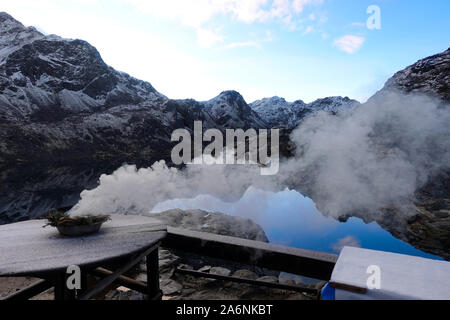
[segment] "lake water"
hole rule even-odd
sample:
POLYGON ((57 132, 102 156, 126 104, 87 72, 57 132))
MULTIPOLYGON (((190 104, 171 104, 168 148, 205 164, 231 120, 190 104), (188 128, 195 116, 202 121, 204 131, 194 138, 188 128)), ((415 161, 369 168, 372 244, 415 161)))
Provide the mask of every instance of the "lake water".
POLYGON ((366 224, 362 219, 352 217, 346 222, 341 222, 331 217, 327 217, 318 211, 313 201, 297 192, 291 190, 275 193, 250 188, 238 202, 228 203, 208 195, 202 195, 192 199, 179 199, 162 202, 153 208, 152 212, 159 212, 176 208, 185 209, 200 209, 208 211, 219 212, 251 219, 260 225, 264 230, 271 243, 285 245, 305 249, 334 253, 338 253, 343 246, 354 246, 371 249, 400 253, 434 259, 443 260, 436 256, 420 251, 409 244, 399 240, 383 229, 375 222, 366 224))

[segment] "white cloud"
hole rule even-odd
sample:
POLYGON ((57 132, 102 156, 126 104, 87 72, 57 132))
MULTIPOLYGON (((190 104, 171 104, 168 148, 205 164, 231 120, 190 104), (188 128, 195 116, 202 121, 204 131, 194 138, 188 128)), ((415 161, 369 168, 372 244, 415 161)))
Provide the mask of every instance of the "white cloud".
POLYGON ((332 250, 338 253, 346 246, 353 247, 361 247, 361 245, 360 241, 356 238, 352 236, 348 236, 338 240, 336 243, 332 244, 332 250))
POLYGON ((237 20, 242 21, 248 23, 252 23, 256 21, 262 21, 265 17, 266 11, 262 8, 267 4, 268 0, 250 0, 246 1, 238 0, 226 0, 222 1, 218 0, 217 4, 222 7, 225 13, 231 13, 237 20))
POLYGON ((247 41, 243 42, 235 42, 228 44, 223 47, 225 49, 230 49, 242 47, 260 47, 260 43, 256 41, 247 41))
POLYGON ((334 41, 334 45, 338 47, 341 50, 350 54, 353 54, 359 50, 365 41, 365 38, 359 36, 351 35, 346 35, 334 41))
MULTIPOLYGON (((143 14, 152 16, 158 19, 168 19, 194 29, 197 34, 198 44, 203 47, 218 45, 222 42, 222 37, 214 28, 219 26, 216 18, 222 14, 234 20, 245 23, 263 23, 271 21, 276 21, 287 26, 292 30, 297 30, 299 25, 305 21, 300 15, 307 6, 314 6, 322 4, 324 0, 111 0, 68 0, 64 3, 56 0, 42 0, 38 2, 30 0, 15 0, 14 4, 6 5, 4 9, 12 12, 25 10, 33 13, 32 7, 38 8, 40 12, 47 11, 49 16, 53 12, 68 8, 76 8, 75 11, 94 12, 98 10, 104 10, 105 6, 118 8, 125 12, 130 9, 136 10, 143 14)), ((312 17, 317 19, 319 15, 309 12, 305 18, 312 17)), ((65 27, 63 18, 59 30, 65 27)), ((43 20, 32 16, 32 21, 43 20)), ((48 30, 43 29, 49 32, 56 32, 48 30)))
MULTIPOLYGON (((186 25, 197 28, 209 21, 215 16, 219 14, 228 14, 240 21, 248 23, 264 20, 268 12, 263 8, 270 2, 267 0, 178 0, 118 0, 135 6, 141 11, 156 16, 169 18, 177 20, 186 25)), ((276 0, 273 2, 278 2, 281 0, 276 0)))
POLYGON ((291 16, 291 2, 288 0, 274 0, 272 4, 272 8, 271 9, 268 13, 268 18, 272 18, 274 17, 282 19, 286 19, 290 20, 291 16))
POLYGON ((310 5, 315 5, 322 4, 323 2, 323 0, 294 0, 292 5, 296 13, 300 13, 303 12, 305 6, 310 5))
POLYGON ((311 26, 308 26, 302 34, 302 35, 306 35, 314 31, 314 27, 310 25, 311 26))
POLYGON ((164 0, 166 1, 158 0, 118 0, 119 2, 136 7, 140 12, 162 18, 167 18, 180 21, 183 24, 194 28, 201 27, 204 23, 208 21, 215 15, 221 11, 220 6, 217 6, 216 1, 204 0, 164 0))
POLYGON ((252 47, 261 48, 263 43, 271 42, 275 39, 274 38, 271 32, 269 31, 270 30, 266 31, 266 36, 264 39, 256 40, 251 40, 247 41, 237 42, 230 43, 224 46, 223 49, 230 49, 248 47, 252 47))
POLYGON ((319 5, 323 3, 323 0, 163 0, 116 0, 126 4, 135 6, 140 11, 158 17, 166 18, 178 21, 184 25, 197 29, 204 28, 205 24, 212 21, 214 17, 221 14, 230 16, 235 20, 246 23, 265 22, 277 20, 291 27, 295 25, 293 17, 303 12, 306 6, 319 5))
POLYGON ((208 48, 212 47, 215 45, 224 41, 223 37, 217 31, 201 28, 197 28, 197 39, 198 43, 201 47, 208 48))

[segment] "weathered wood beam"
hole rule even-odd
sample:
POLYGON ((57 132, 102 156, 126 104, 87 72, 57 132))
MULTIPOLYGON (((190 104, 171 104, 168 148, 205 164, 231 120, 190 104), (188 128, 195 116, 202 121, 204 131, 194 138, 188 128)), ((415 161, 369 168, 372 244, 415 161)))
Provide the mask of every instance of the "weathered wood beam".
MULTIPOLYGON (((128 288, 144 294, 148 294, 147 284, 146 282, 142 282, 122 275, 115 280, 114 284, 128 288)), ((113 274, 113 272, 104 268, 97 268, 89 272, 91 274, 101 278, 104 278, 113 274)))
POLYGON ((133 258, 127 263, 114 272, 110 275, 100 280, 99 282, 89 289, 79 297, 79 300, 88 300, 95 296, 96 294, 100 292, 105 288, 112 284, 124 273, 130 269, 138 263, 145 257, 159 247, 159 242, 139 254, 133 258))
POLYGON ((287 290, 304 293, 309 293, 313 294, 318 295, 318 290, 316 289, 298 286, 294 285, 290 285, 277 283, 273 283, 269 282, 242 278, 208 273, 191 270, 176 268, 175 273, 193 276, 194 277, 199 277, 208 278, 227 281, 240 283, 244 283, 257 286, 262 286, 279 289, 287 290))
POLYGON ((190 252, 197 254, 236 262, 304 276, 327 281, 331 278, 332 271, 337 260, 337 255, 321 252, 300 249, 261 242, 232 237, 168 227, 166 237, 161 244, 165 247, 190 252))
POLYGON ((31 299, 33 297, 51 288, 53 285, 50 281, 46 280, 39 280, 39 281, 10 295, 4 298, 0 299, 0 300, 11 301, 19 301, 31 299))

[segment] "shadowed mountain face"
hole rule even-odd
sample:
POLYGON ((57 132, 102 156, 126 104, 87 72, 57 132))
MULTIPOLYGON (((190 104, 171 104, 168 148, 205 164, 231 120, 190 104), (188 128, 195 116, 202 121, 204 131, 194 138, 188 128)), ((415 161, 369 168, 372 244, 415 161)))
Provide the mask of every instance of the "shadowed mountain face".
POLYGON ((45 213, 52 209, 73 206, 79 199, 80 192, 86 189, 95 188, 99 177, 101 173, 109 172, 106 167, 99 168, 51 167, 46 168, 40 167, 31 168, 16 167, 3 170, 0 175, 0 179, 2 191, 0 197, 0 224, 10 223, 40 217, 45 213))
POLYGON ((403 70, 398 72, 391 78, 387 81, 383 89, 374 96, 376 97, 381 93, 394 90, 399 90, 405 93, 421 93, 436 97, 443 100, 445 102, 450 102, 450 48, 443 52, 423 59, 408 67, 403 70))

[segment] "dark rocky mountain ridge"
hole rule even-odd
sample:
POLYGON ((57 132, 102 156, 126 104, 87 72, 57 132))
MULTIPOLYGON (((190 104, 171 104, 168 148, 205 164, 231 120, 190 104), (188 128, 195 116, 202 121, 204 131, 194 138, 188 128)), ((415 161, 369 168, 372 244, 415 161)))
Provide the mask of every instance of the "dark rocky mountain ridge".
POLYGON ((445 102, 450 102, 450 48, 441 53, 422 59, 402 70, 398 72, 386 82, 385 86, 374 97, 387 91, 399 90, 405 93, 415 93, 426 94, 442 100, 445 102))
MULTIPOLYGON (((87 42, 80 40, 64 39, 54 35, 46 36, 31 27, 26 27, 6 13, 0 13, 0 120, 0 166, 11 164, 52 163, 57 162, 77 164, 108 161, 137 163, 142 162, 150 163, 161 158, 168 160, 172 145, 170 138, 172 131, 179 128, 192 129, 194 120, 202 120, 205 127, 222 129, 231 128, 268 128, 281 122, 270 123, 246 103, 242 96, 236 91, 225 91, 215 98, 204 102, 192 100, 172 100, 156 91, 150 83, 136 79, 105 64, 99 52, 87 42)), ((333 101, 316 107, 326 109, 333 101)), ((306 115, 315 107, 310 106, 306 115)))

